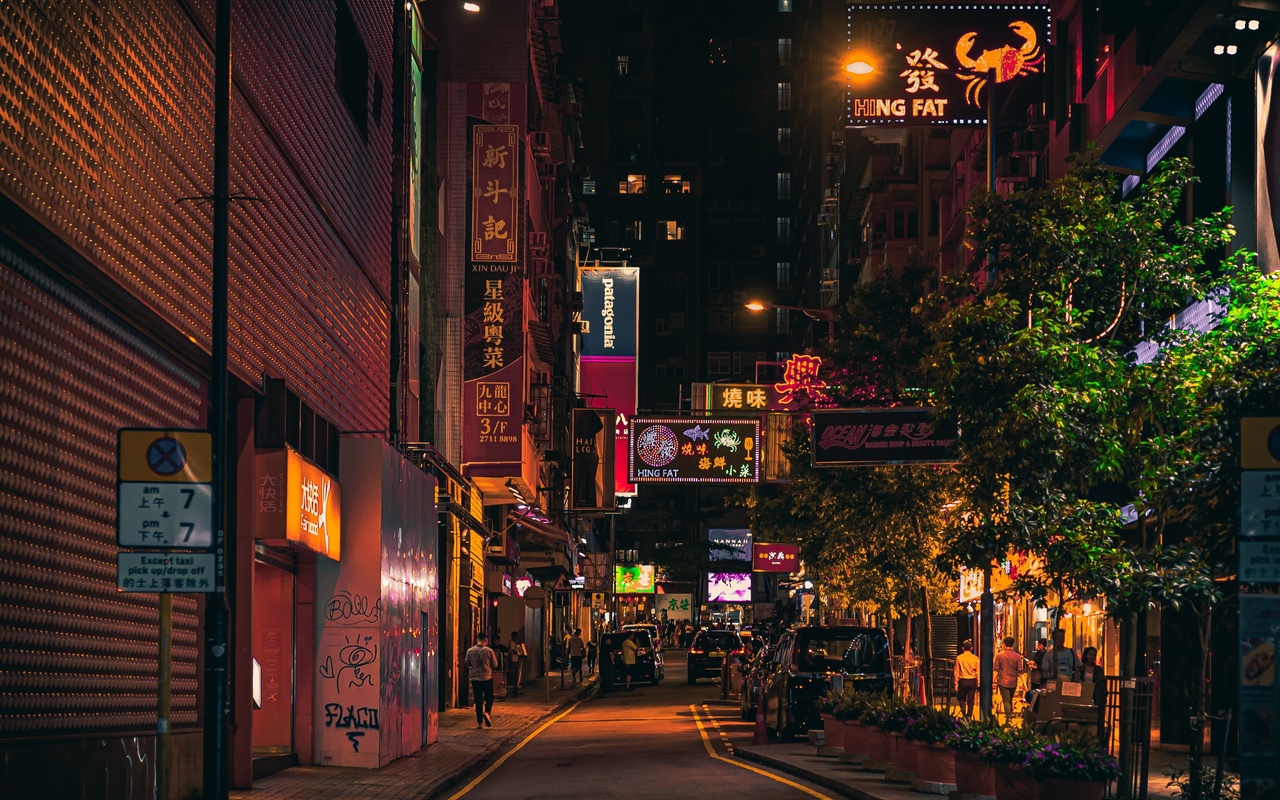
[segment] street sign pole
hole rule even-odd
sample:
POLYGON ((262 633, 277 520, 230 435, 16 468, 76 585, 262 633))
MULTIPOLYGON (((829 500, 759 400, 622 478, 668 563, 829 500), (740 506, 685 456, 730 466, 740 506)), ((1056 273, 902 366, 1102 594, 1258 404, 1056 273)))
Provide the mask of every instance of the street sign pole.
POLYGON ((205 643, 203 769, 204 800, 226 800, 229 792, 228 731, 228 625, 229 611, 226 598, 226 529, 228 502, 228 382, 227 369, 229 190, 229 125, 232 77, 231 0, 217 0, 215 12, 213 194, 211 332, 210 429, 212 434, 213 492, 213 525, 215 540, 215 589, 205 608, 205 643))
POLYGON ((171 751, 171 723, 172 633, 172 592, 162 592, 159 596, 159 643, 158 666, 157 762, 156 766, 157 784, 157 797, 166 799, 170 797, 171 751))

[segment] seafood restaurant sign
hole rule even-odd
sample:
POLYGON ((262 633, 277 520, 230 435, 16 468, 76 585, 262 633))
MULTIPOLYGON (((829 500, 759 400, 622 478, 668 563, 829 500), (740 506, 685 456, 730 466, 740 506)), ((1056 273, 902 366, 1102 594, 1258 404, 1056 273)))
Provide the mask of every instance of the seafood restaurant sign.
POLYGON ((947 463, 959 461, 955 449, 957 433, 955 424, 936 420, 932 409, 923 407, 899 407, 886 409, 850 409, 820 410, 812 412, 812 464, 816 467, 843 466, 880 466, 910 464, 947 463))
POLYGON ((977 125, 987 122, 987 97, 993 84, 1003 84, 1044 69, 1051 28, 1050 7, 1028 5, 851 5, 847 6, 848 38, 845 62, 847 124, 851 126, 944 124, 977 125))
POLYGON ((754 483, 760 480, 760 437, 761 421, 757 418, 721 418, 684 417, 680 418, 632 418, 630 427, 628 463, 631 481, 635 483, 754 483))

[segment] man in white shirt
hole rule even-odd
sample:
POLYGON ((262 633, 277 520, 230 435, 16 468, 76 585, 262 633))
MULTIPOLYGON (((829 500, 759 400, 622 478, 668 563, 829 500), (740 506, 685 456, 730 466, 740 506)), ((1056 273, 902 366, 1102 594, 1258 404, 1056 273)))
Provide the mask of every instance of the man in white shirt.
POLYGON ((1045 652, 1041 662, 1041 685, 1049 681, 1072 680, 1076 669, 1081 663, 1079 657, 1072 648, 1065 646, 1065 640, 1066 630, 1057 627, 1052 634, 1052 644, 1045 652))

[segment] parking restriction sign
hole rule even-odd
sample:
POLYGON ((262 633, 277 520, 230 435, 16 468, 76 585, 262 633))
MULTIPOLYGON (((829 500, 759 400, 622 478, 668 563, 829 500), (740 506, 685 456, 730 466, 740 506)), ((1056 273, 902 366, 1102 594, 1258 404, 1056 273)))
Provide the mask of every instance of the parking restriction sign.
POLYGON ((117 524, 117 542, 121 547, 156 549, 201 550, 214 546, 211 435, 205 431, 162 429, 121 429, 118 440, 117 524))

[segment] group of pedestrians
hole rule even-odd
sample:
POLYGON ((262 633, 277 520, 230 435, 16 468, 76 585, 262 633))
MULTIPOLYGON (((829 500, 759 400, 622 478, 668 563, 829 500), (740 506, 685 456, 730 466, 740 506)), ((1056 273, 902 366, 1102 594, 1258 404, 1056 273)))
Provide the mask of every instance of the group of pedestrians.
MULTIPOLYGON (((1021 676, 1028 673, 1032 690, 1043 689, 1049 681, 1074 681, 1091 683, 1094 688, 1093 702, 1101 709, 1105 706, 1105 675, 1097 660, 1097 647, 1087 647, 1079 654, 1065 643, 1065 630, 1059 628, 1053 632, 1051 645, 1044 638, 1037 641, 1035 650, 1029 659, 1015 650, 1015 639, 1011 636, 1004 639, 1004 649, 994 656, 994 682, 1000 693, 1006 725, 1014 716, 1014 700, 1021 676)), ((972 717, 979 685, 981 661, 973 652, 972 640, 965 640, 955 661, 954 682, 960 707, 966 717, 972 717)))

